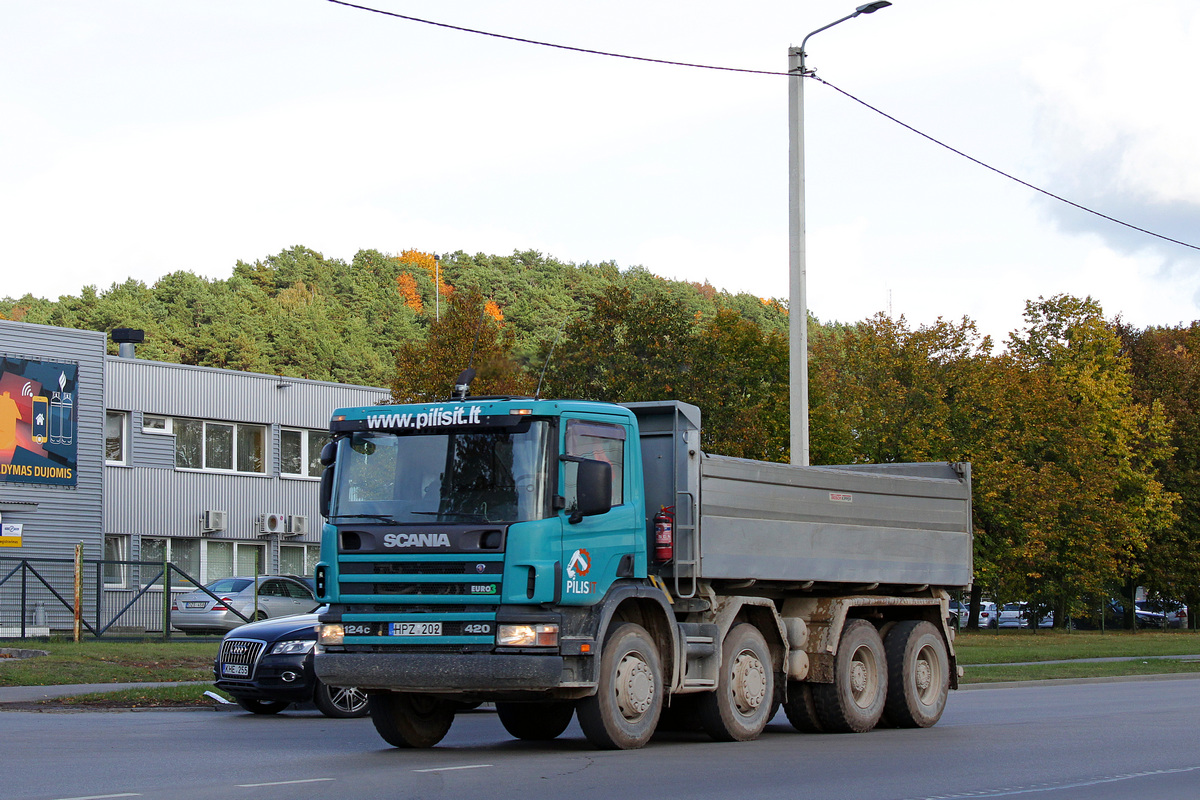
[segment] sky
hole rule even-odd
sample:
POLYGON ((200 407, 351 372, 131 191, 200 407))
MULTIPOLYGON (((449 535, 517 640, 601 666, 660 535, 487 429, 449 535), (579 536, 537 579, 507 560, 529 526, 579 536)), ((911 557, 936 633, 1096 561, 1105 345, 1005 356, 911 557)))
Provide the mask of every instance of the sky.
MULTIPOLYGON (((87 284, 103 291, 132 277, 148 284, 177 269, 225 279, 238 261, 253 262, 299 244, 347 261, 360 249, 505 255, 530 249, 575 264, 606 262, 765 297, 788 297, 788 77, 655 64, 544 47, 386 16, 321 0, 106 0, 16 0, 5 4, 0 31, 0 297, 78 295, 87 284)), ((1137 326, 1186 324, 1200 317, 1200 106, 1191 76, 1200 41, 1200 4, 1192 0, 1012 0, 1002 3, 897 0, 888 8, 844 22, 809 39, 806 63, 825 81, 973 158, 1081 206, 1192 246, 1169 243, 1059 202, 958 156, 816 81, 805 81, 807 291, 810 311, 823 321, 855 322, 882 312, 918 325, 967 317, 999 341, 1021 326, 1026 301, 1063 293, 1096 298, 1107 314, 1137 326)), ((784 73, 789 49, 811 32, 854 11, 854 1, 746 2, 623 0, 587 4, 524 0, 361 0, 362 5, 449 25, 573 47, 656 59, 784 73)))

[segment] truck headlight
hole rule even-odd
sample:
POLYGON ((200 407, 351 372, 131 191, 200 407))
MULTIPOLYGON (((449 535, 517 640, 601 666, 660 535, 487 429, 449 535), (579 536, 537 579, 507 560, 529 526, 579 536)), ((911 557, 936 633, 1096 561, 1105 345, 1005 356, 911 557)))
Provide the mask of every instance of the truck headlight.
POLYGON ((312 649, 315 644, 315 640, 293 640, 277 642, 270 650, 269 655, 296 654, 308 653, 312 649))
POLYGON ((499 624, 497 630, 497 645, 505 647, 553 647, 558 645, 559 626, 554 623, 522 623, 520 624, 499 624))
POLYGON ((322 645, 342 645, 344 641, 345 631, 344 625, 340 623, 330 623, 326 624, 319 624, 317 628, 318 642, 322 645))

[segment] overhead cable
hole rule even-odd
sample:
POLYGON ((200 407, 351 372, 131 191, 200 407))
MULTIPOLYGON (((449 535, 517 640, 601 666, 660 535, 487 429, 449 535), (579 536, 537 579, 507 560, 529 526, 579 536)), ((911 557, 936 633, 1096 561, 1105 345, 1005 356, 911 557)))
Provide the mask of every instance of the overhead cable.
MULTIPOLYGON (((631 55, 565 45, 502 34, 439 22, 339 0, 328 0, 334 4, 404 20, 456 31, 495 38, 503 40, 593 55, 664 65, 739 73, 793 77, 792 73, 701 64, 631 55)), ((1194 250, 1200 250, 1200 246, 1166 236, 1132 224, 1074 202, 1012 175, 971 156, 900 120, 827 81, 817 77, 811 69, 802 76, 813 79, 917 135, 975 164, 1039 193, 1077 209, 1141 233, 1194 250)))

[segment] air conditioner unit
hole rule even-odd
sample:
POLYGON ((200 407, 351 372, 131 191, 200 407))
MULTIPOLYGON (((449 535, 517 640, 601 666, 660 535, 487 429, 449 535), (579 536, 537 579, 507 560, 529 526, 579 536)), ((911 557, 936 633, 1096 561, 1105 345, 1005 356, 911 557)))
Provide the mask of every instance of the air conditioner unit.
POLYGON ((227 530, 227 512, 219 510, 204 510, 201 515, 201 529, 202 533, 210 533, 227 530))
POLYGON ((259 517, 259 534, 268 534, 283 533, 286 528, 286 517, 280 514, 269 513, 263 514, 259 517))
POLYGON ((301 515, 288 515, 286 523, 286 534, 290 536, 300 536, 309 533, 308 517, 301 515))

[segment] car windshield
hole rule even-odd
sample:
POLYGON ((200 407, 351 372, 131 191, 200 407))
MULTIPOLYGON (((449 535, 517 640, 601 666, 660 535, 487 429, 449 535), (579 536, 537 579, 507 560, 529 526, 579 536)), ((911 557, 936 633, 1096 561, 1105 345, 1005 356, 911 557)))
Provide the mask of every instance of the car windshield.
POLYGON ((548 422, 525 419, 515 427, 422 434, 401 434, 378 432, 356 432, 340 441, 337 453, 337 476, 331 506, 331 522, 353 521, 356 517, 396 523, 465 522, 514 522, 545 518, 551 512, 547 477, 550 439, 548 422))
POLYGON ((227 578, 214 581, 205 587, 211 592, 222 594, 238 593, 252 585, 253 581, 249 579, 237 578, 227 578))

